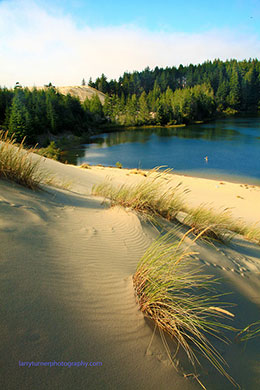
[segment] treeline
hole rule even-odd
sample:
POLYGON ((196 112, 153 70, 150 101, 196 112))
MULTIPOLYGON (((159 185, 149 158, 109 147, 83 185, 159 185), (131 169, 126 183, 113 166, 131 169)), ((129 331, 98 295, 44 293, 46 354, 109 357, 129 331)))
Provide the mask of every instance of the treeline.
POLYGON ((38 142, 42 135, 52 134, 57 135, 68 131, 78 136, 90 133, 90 129, 96 129, 100 124, 107 123, 118 125, 160 125, 183 124, 214 118, 218 113, 255 112, 260 109, 260 62, 256 59, 247 61, 230 60, 225 62, 217 60, 199 65, 182 66, 163 69, 156 67, 153 71, 148 68, 141 72, 124 73, 119 79, 110 81, 103 75, 94 82, 90 80, 89 85, 99 90, 107 95, 103 106, 96 94, 82 104, 77 98, 70 95, 62 95, 50 84, 41 90, 24 88, 17 84, 14 89, 0 88, 0 128, 8 130, 10 135, 14 133, 17 141, 21 141, 25 135, 28 144, 38 142))
POLYGON ((213 116, 215 112, 215 105, 213 92, 212 88, 205 84, 190 88, 178 89, 173 92, 169 87, 163 94, 157 86, 147 95, 144 91, 139 98, 134 94, 125 98, 124 95, 119 96, 115 95, 106 98, 103 109, 104 115, 114 123, 127 126, 132 125, 158 125, 190 123, 196 121, 200 121, 213 116))
POLYGON ((256 60, 242 61, 232 60, 223 62, 219 60, 209 61, 199 65, 182 66, 163 69, 156 67, 153 71, 148 68, 141 72, 124 73, 124 75, 117 80, 108 81, 104 74, 93 82, 90 78, 89 85, 107 94, 107 98, 104 107, 104 114, 114 122, 124 125, 139 124, 159 124, 184 123, 211 118, 219 112, 233 113, 242 111, 249 112, 256 112, 260 107, 260 61, 256 60))
POLYGON ((102 118, 102 106, 97 96, 92 100, 90 107, 88 101, 82 105, 78 99, 69 95, 63 95, 57 92, 54 86, 39 90, 35 88, 31 90, 17 85, 14 89, 0 88, 0 125, 4 130, 8 130, 10 135, 15 134, 15 138, 19 143, 26 135, 26 142, 32 144, 38 142, 41 135, 48 135, 48 133, 55 135, 68 131, 78 136, 84 133, 88 133, 90 128, 96 124, 102 118))

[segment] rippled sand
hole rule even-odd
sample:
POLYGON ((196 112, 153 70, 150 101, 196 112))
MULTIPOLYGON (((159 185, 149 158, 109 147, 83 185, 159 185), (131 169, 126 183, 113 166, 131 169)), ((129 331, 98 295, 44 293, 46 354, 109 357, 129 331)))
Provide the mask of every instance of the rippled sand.
MULTIPOLYGON (((44 191, 34 192, 4 181, 0 181, 0 275, 1 279, 0 288, 0 362, 1 366, 0 389, 175 389, 190 390, 202 388, 192 376, 185 378, 183 374, 188 373, 185 359, 180 354, 178 372, 171 366, 159 335, 155 335, 150 346, 154 328, 143 317, 136 304, 132 284, 132 275, 141 256, 158 234, 155 229, 140 221, 136 215, 119 208, 109 208, 101 203, 101 199, 90 196, 92 185, 103 180, 108 175, 117 182, 140 180, 137 175, 132 175, 127 171, 99 167, 85 170, 46 160, 44 166, 61 177, 72 182, 70 191, 46 187, 44 191), (19 367, 19 361, 75 361, 102 362, 102 366, 92 367, 19 367)), ((229 246, 210 247, 200 243, 195 245, 199 253, 198 262, 204 266, 206 272, 221 277, 220 290, 234 292, 227 300, 238 304, 232 311, 236 314, 234 325, 243 326, 259 319, 260 295, 260 247, 238 238, 229 246)), ((255 390, 260 387, 260 345, 258 339, 245 345, 235 344, 220 346, 221 353, 230 365, 229 373, 247 390, 255 390)), ((232 389, 232 385, 206 364, 199 372, 199 377, 209 390, 232 389)), ((208 201, 212 202, 213 189, 226 192, 230 195, 233 184, 208 181, 208 186, 202 188, 203 197, 207 196, 204 188, 208 189, 208 201)), ((242 198, 249 194, 259 200, 259 188, 237 187, 242 198)), ((249 220, 260 211, 255 205, 257 211, 247 216, 249 220)), ((237 202, 242 200, 233 192, 238 213, 237 202)), ((241 214, 245 213, 246 206, 241 205, 241 214)), ((193 195, 198 193, 195 185, 193 195)), ((223 199, 217 196, 217 202, 223 199)))

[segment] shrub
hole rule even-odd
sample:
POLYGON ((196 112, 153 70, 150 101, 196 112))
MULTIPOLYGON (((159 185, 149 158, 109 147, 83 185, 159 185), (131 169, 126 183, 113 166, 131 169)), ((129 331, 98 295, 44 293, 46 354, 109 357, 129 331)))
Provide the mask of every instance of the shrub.
POLYGON ((49 145, 47 147, 34 150, 37 152, 37 153, 45 157, 59 161, 60 159, 61 154, 61 150, 57 147, 54 141, 51 141, 49 145))

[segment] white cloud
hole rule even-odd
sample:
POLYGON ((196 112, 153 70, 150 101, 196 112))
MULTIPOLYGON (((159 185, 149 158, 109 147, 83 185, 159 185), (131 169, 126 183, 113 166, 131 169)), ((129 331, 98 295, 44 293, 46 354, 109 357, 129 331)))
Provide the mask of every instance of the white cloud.
POLYGON ((156 66, 162 67, 184 65, 191 63, 199 63, 217 58, 225 59, 234 58, 240 59, 257 57, 260 51, 260 43, 256 36, 241 35, 233 31, 209 31, 202 34, 151 32, 132 26, 97 28, 78 28, 75 22, 68 16, 50 14, 33 2, 9 1, 0 2, 0 85, 13 86, 17 80, 23 85, 42 85, 51 82, 56 85, 78 85, 83 77, 88 80, 90 76, 94 79, 103 73, 109 78, 117 78, 125 71, 141 70, 148 66, 152 68, 156 66))

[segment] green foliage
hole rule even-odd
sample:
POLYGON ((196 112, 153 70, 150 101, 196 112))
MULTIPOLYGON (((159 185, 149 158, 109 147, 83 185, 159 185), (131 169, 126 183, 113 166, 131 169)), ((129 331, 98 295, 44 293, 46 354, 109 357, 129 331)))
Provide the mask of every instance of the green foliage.
POLYGON ((239 109, 240 108, 241 100, 241 88, 239 74, 238 68, 236 63, 234 63, 230 80, 230 91, 228 96, 227 97, 227 102, 231 108, 235 109, 239 109))
POLYGON ((48 146, 44 148, 37 149, 34 151, 41 155, 48 158, 53 159, 58 161, 60 159, 61 151, 56 145, 54 141, 51 141, 49 145, 48 146))
POLYGON ((115 123, 120 125, 175 124, 187 123, 210 119, 215 116, 217 111, 236 110, 232 112, 243 110, 257 110, 260 105, 260 64, 259 60, 240 61, 232 60, 224 62, 217 60, 209 61, 197 66, 191 65, 187 67, 182 66, 163 69, 156 67, 153 71, 148 68, 141 72, 125 73, 118 81, 114 80, 108 81, 104 75, 91 85, 101 89, 109 95, 104 107, 105 116, 115 123))
POLYGON ((5 118, 10 116, 7 111, 10 110, 11 105, 14 94, 14 92, 9 90, 6 88, 1 89, 0 87, 0 124, 4 124, 7 118, 5 118))
POLYGON ((115 163, 117 164, 115 164, 117 168, 121 169, 123 167, 122 164, 122 162, 121 164, 118 160, 118 162, 115 163))
POLYGON ((98 122, 104 117, 103 107, 97 94, 95 94, 89 99, 87 98, 84 102, 84 108, 90 113, 91 113, 95 121, 98 122))
MULTIPOLYGON (((57 92, 55 88, 51 85, 42 90, 23 88, 20 85, 12 91, 0 88, 0 125, 9 130, 9 134, 13 134, 19 143, 25 136, 27 144, 35 144, 40 136, 48 133, 57 134, 64 132, 71 132, 75 135, 80 136, 84 133, 87 133, 90 124, 95 123, 92 114, 86 109, 83 106, 78 99, 69 95, 65 96, 57 92)), ((99 100, 98 110, 100 111, 100 104, 102 112, 102 106, 99 100)))
MULTIPOLYGON (((157 124, 161 125, 184 124, 212 119, 218 112, 232 114, 241 111, 255 111, 260 110, 260 62, 255 59, 247 61, 232 60, 223 62, 219 60, 209 61, 199 65, 194 65, 165 68, 145 69, 141 72, 125 73, 117 80, 108 81, 104 73, 94 82, 89 79, 89 85, 107 94, 103 107, 97 95, 85 101, 83 106, 78 99, 69 95, 64 96, 57 92, 56 88, 50 83, 42 90, 23 88, 18 82, 14 90, 0 89, 0 125, 16 136, 17 140, 22 140, 26 135, 26 142, 32 144, 36 143, 40 135, 50 132, 57 135, 63 132, 71 132, 75 135, 80 136, 96 126, 108 122, 120 125, 132 126, 157 124)), ((83 78, 82 84, 86 83, 83 78)))
POLYGON ((21 142, 25 136, 30 136, 31 124, 31 117, 29 112, 26 106, 25 99, 25 95, 23 89, 17 89, 13 99, 11 109, 9 123, 9 131, 10 135, 14 134, 17 141, 21 142))

